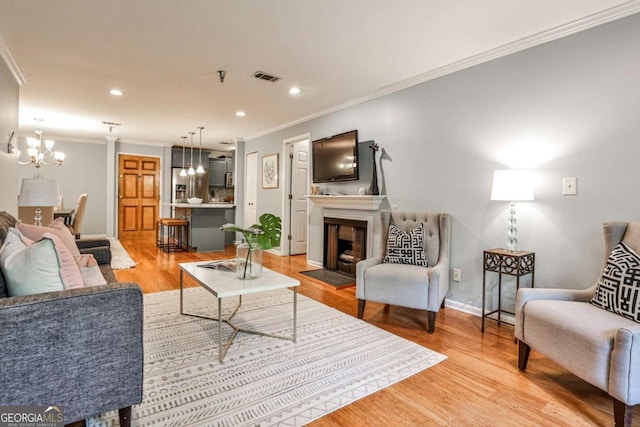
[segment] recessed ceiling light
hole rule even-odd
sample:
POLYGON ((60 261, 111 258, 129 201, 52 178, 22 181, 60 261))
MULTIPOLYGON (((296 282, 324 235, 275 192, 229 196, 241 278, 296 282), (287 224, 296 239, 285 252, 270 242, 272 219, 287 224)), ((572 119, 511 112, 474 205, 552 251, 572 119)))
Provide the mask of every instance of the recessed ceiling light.
POLYGON ((123 92, 121 90, 117 89, 112 89, 111 91, 110 89, 110 94, 116 96, 122 96, 123 94, 123 92))
POLYGON ((301 93, 301 89, 298 87, 292 87, 289 89, 289 93, 292 95, 296 95, 300 93, 301 93))
POLYGON ((239 117, 243 117, 247 114, 243 111, 238 111, 234 114, 237 114, 235 115, 239 117))

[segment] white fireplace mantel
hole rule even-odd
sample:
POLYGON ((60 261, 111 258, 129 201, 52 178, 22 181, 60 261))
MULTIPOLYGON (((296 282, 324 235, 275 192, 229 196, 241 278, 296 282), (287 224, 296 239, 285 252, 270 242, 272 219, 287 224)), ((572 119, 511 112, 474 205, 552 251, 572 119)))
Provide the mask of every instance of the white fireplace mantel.
POLYGON ((306 197, 310 200, 317 206, 321 208, 343 209, 356 210, 377 211, 386 196, 382 195, 362 195, 307 195, 306 197))

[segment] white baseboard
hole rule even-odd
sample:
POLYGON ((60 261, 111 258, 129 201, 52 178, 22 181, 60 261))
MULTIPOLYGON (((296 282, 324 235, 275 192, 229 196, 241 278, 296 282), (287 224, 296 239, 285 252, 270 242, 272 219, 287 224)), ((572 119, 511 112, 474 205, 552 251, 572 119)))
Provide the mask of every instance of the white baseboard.
POLYGON ((315 261, 307 259, 307 264, 317 267, 323 267, 322 263, 320 262, 315 261))
MULTIPOLYGON (((461 302, 455 301, 449 299, 445 299, 445 307, 449 308, 466 313, 479 317, 481 317, 482 308, 473 306, 461 302)), ((515 316, 505 313, 501 313, 501 322, 512 325, 515 325, 515 316)))
POLYGON ((445 299, 445 308, 451 308, 455 310, 474 315, 480 318, 481 314, 481 308, 473 306, 463 303, 449 299, 445 299))

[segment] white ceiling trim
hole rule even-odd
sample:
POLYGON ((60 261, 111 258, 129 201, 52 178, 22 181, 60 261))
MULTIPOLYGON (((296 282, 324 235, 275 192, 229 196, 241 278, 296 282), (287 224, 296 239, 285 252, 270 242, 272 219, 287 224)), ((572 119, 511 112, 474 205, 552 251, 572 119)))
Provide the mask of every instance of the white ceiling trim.
POLYGON ((13 76, 19 86, 25 85, 26 81, 16 62, 14 60, 4 41, 0 35, 0 55, 6 64, 13 76))
POLYGON ((518 40, 438 68, 403 81, 382 88, 370 95, 342 104, 324 110, 245 138, 246 141, 270 134, 349 107, 377 98, 477 65, 515 53, 549 42, 575 34, 597 26, 605 24, 640 12, 640 0, 631 0, 625 3, 560 26, 518 40))

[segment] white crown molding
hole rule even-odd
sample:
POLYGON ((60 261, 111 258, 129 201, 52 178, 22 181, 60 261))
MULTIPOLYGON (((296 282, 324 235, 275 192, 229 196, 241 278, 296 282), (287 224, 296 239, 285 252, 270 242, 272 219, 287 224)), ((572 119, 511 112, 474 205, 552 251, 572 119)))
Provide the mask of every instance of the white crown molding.
MULTIPOLYGON (((59 141, 79 143, 104 144, 106 144, 106 141, 100 139, 83 137, 81 138, 76 137, 62 136, 49 133, 46 133, 46 139, 51 139, 55 141, 59 141)), ((21 138, 33 137, 34 133, 32 132, 24 133, 20 132, 17 136, 21 138)), ((45 137, 43 135, 43 140, 45 137)))
POLYGON ((19 86, 25 85, 26 81, 18 66, 14 60, 4 41, 0 35, 0 55, 6 64, 11 73, 19 86))
POLYGON ((624 3, 574 21, 509 43, 435 69, 397 83, 384 87, 369 95, 343 104, 338 105, 299 119, 261 132, 245 138, 250 140, 282 130, 334 112, 420 84, 477 65, 515 53, 605 24, 640 12, 640 0, 631 0, 624 3))

